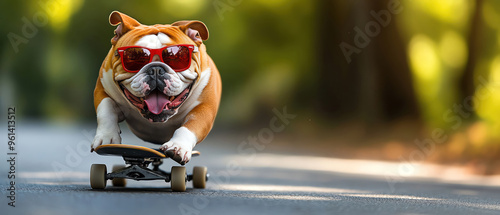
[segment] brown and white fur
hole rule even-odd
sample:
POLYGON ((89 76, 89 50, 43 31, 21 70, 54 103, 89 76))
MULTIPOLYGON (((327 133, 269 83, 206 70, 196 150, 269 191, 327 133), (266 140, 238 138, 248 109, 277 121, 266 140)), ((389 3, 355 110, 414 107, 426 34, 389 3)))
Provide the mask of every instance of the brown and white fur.
POLYGON ((160 148, 181 165, 190 161, 192 149, 207 136, 213 125, 219 105, 221 94, 221 82, 220 75, 213 61, 207 53, 203 40, 208 39, 208 31, 205 25, 199 21, 181 21, 168 25, 144 25, 132 18, 122 13, 116 11, 111 13, 109 20, 110 24, 114 26, 118 25, 114 36, 111 40, 112 46, 101 67, 94 92, 94 104, 96 112, 98 125, 91 149, 94 150, 97 146, 105 144, 121 144, 120 129, 118 123, 125 120, 133 133, 143 140, 157 144, 162 144, 160 148), (130 73, 123 69, 120 57, 116 52, 117 48, 125 46, 142 46, 154 49, 177 44, 194 44, 198 52, 193 52, 191 65, 187 70, 180 72, 175 72, 166 64, 161 61, 158 55, 154 56, 152 62, 146 65, 138 73, 130 73), (148 105, 144 104, 145 97, 152 93, 156 93, 160 96, 165 96, 172 101, 183 102, 180 106, 170 108, 167 104, 160 114, 155 114, 148 110, 148 105))

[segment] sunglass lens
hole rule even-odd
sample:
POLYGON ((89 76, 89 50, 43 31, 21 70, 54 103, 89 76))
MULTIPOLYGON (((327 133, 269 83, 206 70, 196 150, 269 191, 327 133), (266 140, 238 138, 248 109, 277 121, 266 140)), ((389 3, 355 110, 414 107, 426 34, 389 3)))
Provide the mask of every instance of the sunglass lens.
POLYGON ((149 63, 150 58, 150 54, 149 50, 141 48, 128 48, 124 51, 123 56, 123 61, 124 67, 128 70, 132 71, 136 71, 140 70, 143 66, 149 63))
POLYGON ((172 46, 165 49, 162 54, 163 61, 173 69, 173 70, 178 71, 182 71, 188 68, 190 63, 190 52, 188 47, 184 46, 172 46))

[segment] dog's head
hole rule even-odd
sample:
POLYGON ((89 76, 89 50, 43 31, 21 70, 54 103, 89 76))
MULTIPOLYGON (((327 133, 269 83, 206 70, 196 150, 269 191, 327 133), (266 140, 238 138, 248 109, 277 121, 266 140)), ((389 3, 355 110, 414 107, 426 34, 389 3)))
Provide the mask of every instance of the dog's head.
POLYGON ((112 65, 114 81, 120 88, 130 104, 136 108, 145 118, 152 122, 164 122, 176 114, 181 106, 188 98, 193 87, 201 72, 201 52, 206 52, 202 41, 208 39, 208 31, 205 25, 199 21, 181 21, 170 24, 144 25, 132 18, 122 13, 116 11, 111 13, 109 20, 111 25, 116 26, 115 35, 111 40, 113 47, 112 65))

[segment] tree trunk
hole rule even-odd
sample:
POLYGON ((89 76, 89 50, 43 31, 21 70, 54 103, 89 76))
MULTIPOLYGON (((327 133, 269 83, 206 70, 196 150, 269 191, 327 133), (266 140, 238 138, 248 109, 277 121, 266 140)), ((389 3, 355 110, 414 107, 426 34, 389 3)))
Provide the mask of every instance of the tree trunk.
MULTIPOLYGON (((392 14, 390 23, 385 27, 382 27, 381 32, 373 41, 373 48, 376 50, 374 54, 376 65, 378 69, 378 84, 380 92, 382 104, 383 116, 386 121, 394 120, 402 117, 414 119, 419 119, 420 115, 419 107, 414 87, 412 74, 409 65, 407 51, 407 45, 401 36, 397 21, 399 19, 398 14, 392 14)), ((387 6, 390 0, 383 1, 369 1, 374 4, 372 8, 376 12, 383 10, 387 10, 387 6)))
POLYGON ((339 120, 350 118, 358 109, 357 97, 359 94, 359 77, 357 73, 351 71, 356 62, 347 63, 344 56, 339 48, 340 41, 349 41, 345 30, 351 27, 348 31, 352 31, 353 24, 351 20, 356 17, 344 17, 352 15, 344 11, 350 4, 342 1, 331 1, 317 0, 318 10, 318 33, 317 44, 316 46, 318 50, 316 59, 318 59, 317 64, 319 73, 316 92, 320 99, 317 100, 319 108, 326 115, 332 118, 339 120))
POLYGON ((404 117, 419 118, 418 104, 414 90, 412 78, 407 59, 406 44, 401 38, 396 21, 398 15, 393 15, 390 24, 386 27, 381 27, 380 34, 371 37, 368 46, 360 48, 361 52, 350 55, 352 61, 348 63, 339 46, 343 41, 355 47, 354 40, 356 33, 353 28, 358 27, 364 31, 366 24, 374 19, 370 14, 371 10, 378 11, 382 9, 387 10, 388 0, 384 1, 359 0, 353 1, 328 1, 318 0, 318 7, 318 33, 319 37, 318 44, 318 58, 319 76, 317 93, 322 98, 318 101, 320 109, 327 113, 331 117, 335 119, 356 119, 372 124, 389 121, 404 117))
POLYGON ((460 95, 459 99, 462 100, 466 98, 475 94, 474 77, 474 70, 476 66, 477 60, 479 53, 478 47, 480 46, 480 42, 479 38, 482 25, 481 18, 481 12, 483 4, 483 0, 477 0, 474 12, 473 11, 472 18, 470 24, 468 42, 468 52, 467 63, 460 79, 459 86, 460 95))

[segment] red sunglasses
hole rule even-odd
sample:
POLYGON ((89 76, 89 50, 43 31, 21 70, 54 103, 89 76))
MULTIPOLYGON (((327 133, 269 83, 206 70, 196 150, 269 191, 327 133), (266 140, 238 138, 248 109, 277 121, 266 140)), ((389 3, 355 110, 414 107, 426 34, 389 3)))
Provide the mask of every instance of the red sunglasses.
POLYGON ((152 61, 154 55, 158 55, 161 57, 161 61, 165 63, 170 67, 176 72, 181 72, 189 68, 191 64, 191 56, 193 52, 198 52, 197 46, 186 44, 182 44, 180 45, 176 45, 168 46, 157 49, 151 49, 146 47, 138 46, 128 46, 117 48, 117 51, 121 58, 122 65, 124 69, 128 72, 134 73, 138 72, 141 68, 152 61))

